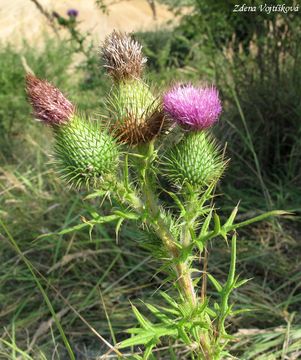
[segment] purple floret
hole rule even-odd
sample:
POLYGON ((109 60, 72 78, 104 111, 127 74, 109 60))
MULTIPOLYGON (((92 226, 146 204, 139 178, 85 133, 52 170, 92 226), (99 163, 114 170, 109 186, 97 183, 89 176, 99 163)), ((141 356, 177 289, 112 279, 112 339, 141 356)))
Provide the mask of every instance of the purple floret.
POLYGON ((222 111, 222 105, 219 96, 218 90, 214 86, 208 87, 198 88, 189 84, 187 85, 177 85, 165 94, 163 98, 164 108, 165 112, 180 125, 190 128, 192 130, 201 130, 212 126, 218 119, 222 111))
POLYGON ((78 15, 78 10, 74 9, 70 9, 67 11, 67 15, 70 17, 77 17, 78 15))

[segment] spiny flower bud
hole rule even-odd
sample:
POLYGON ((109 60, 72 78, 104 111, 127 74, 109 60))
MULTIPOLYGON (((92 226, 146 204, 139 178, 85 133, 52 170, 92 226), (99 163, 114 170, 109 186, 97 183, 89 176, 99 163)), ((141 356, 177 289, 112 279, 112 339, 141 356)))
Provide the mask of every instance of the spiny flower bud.
POLYGON ((165 94, 163 98, 164 109, 167 114, 180 125, 189 130, 203 130, 213 125, 218 119, 222 110, 222 106, 219 97, 218 90, 212 86, 213 87, 196 88, 189 84, 187 85, 177 85, 165 94))
POLYGON ((99 127, 93 122, 82 119, 76 115, 71 122, 65 125, 55 128, 55 151, 56 163, 60 173, 65 180, 75 187, 79 187, 84 184, 88 187, 97 185, 101 181, 108 175, 113 175, 117 168, 118 162, 118 147, 111 135, 104 131, 100 131, 99 127))
POLYGON ((147 59, 142 55, 142 46, 138 42, 134 40, 127 34, 120 32, 114 31, 109 35, 107 36, 103 44, 101 52, 104 63, 104 66, 113 79, 118 81, 140 77, 147 59))
POLYGON ((224 170, 225 164, 220 151, 212 137, 205 132, 189 132, 191 133, 186 133, 179 143, 171 147, 166 153, 163 159, 162 172, 172 182, 182 187, 186 183, 187 183, 196 188, 201 188, 208 185, 213 182, 218 180, 224 170))
POLYGON ((68 123, 74 113, 75 109, 74 105, 68 100, 64 96, 58 89, 46 81, 45 80, 41 80, 34 76, 29 73, 26 77, 26 89, 29 101, 33 108, 35 117, 40 120, 51 126, 59 125, 68 123))
POLYGON ((167 125, 165 121, 165 117, 160 104, 159 100, 155 98, 146 84, 138 80, 134 80, 115 84, 108 99, 107 104, 110 116, 110 128, 115 137, 121 142, 134 145, 148 142, 160 133, 167 125))

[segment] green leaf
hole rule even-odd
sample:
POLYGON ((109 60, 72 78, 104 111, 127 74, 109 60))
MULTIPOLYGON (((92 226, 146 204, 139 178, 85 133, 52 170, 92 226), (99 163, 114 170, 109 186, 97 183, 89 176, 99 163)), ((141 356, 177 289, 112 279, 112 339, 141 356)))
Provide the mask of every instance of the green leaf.
POLYGON ((150 310, 152 314, 164 323, 167 324, 171 325, 173 323, 167 315, 163 313, 158 309, 154 306, 146 303, 146 307, 150 310))
POLYGON ((139 219, 139 216, 136 214, 132 212, 125 212, 120 210, 116 210, 115 209, 114 214, 119 216, 120 217, 124 219, 135 220, 139 219))
POLYGON ((108 191, 106 190, 99 190, 97 191, 87 195, 84 199, 85 200, 92 199, 94 198, 106 196, 108 193, 108 191))
POLYGON ((211 209, 205 220, 203 224, 201 229, 200 236, 203 236, 207 234, 208 230, 212 217, 212 211, 211 209))
POLYGON ((180 218, 185 216, 186 212, 185 206, 182 203, 179 198, 175 193, 171 192, 168 191, 164 189, 164 190, 174 201, 180 210, 181 211, 180 216, 180 218))
POLYGON ((149 330, 153 328, 153 327, 152 323, 145 318, 144 317, 134 305, 132 305, 132 309, 138 321, 142 328, 149 330))
POLYGON ((140 328, 130 328, 126 330, 126 333, 131 334, 132 334, 136 335, 145 333, 145 329, 138 327, 140 328))
POLYGON ((199 250, 200 255, 203 251, 204 249, 204 247, 203 242, 199 241, 196 241, 196 244, 199 250))
POLYGON ((240 204, 237 204, 233 210, 230 216, 226 222, 223 227, 225 227, 226 232, 228 227, 232 226, 233 223, 237 214, 238 210, 238 205, 240 204))
POLYGON ((235 281, 234 287, 235 289, 240 287, 242 286, 249 281, 253 279, 251 278, 247 278, 249 279, 244 279, 239 281, 235 281))
POLYGON ((205 310, 208 315, 214 318, 218 317, 217 316, 217 313, 213 310, 211 308, 207 307, 205 310))
POLYGON ((179 309, 179 307, 176 301, 166 293, 162 291, 160 293, 161 295, 173 308, 178 309, 179 309))
POLYGON ((182 326, 178 328, 178 330, 180 337, 185 344, 189 345, 191 344, 191 340, 190 340, 188 335, 187 334, 187 333, 184 328, 184 326, 182 326))
POLYGON ((220 310, 220 306, 216 301, 214 304, 214 308, 217 312, 218 311, 220 310))
POLYGON ((229 230, 234 230, 251 224, 257 222, 261 221, 269 217, 275 216, 290 215, 292 214, 290 213, 285 211, 279 210, 275 210, 273 211, 267 212, 253 218, 247 220, 240 223, 235 224, 231 226, 230 226, 229 230))
POLYGON ((124 218, 120 218, 117 223, 115 229, 116 243, 118 243, 119 236, 119 232, 121 227, 124 220, 124 218))
POLYGON ((143 360, 147 360, 152 353, 152 350, 156 344, 157 343, 151 342, 146 346, 146 348, 143 355, 143 360))
POLYGON ((232 312, 231 314, 234 316, 241 314, 241 313, 250 312, 254 311, 254 309, 244 308, 245 309, 241 309, 233 311, 232 312))
POLYGON ((172 328, 158 327, 153 327, 151 330, 147 329, 142 333, 125 340, 121 342, 118 346, 119 350, 120 349, 137 345, 145 345, 151 342, 155 344, 158 343, 160 338, 164 336, 177 336, 177 330, 172 328))
POLYGON ((88 226, 91 226, 91 224, 87 222, 86 223, 82 223, 71 227, 66 228, 62 230, 57 234, 62 235, 63 235, 68 233, 80 230, 88 226))
POLYGON ((144 332, 143 334, 137 335, 130 338, 126 339, 123 341, 118 345, 118 349, 120 349, 137 345, 145 345, 150 342, 153 338, 153 333, 148 333, 144 332))
POLYGON ((119 219, 119 217, 118 215, 114 215, 102 216, 98 215, 98 217, 96 217, 92 220, 88 221, 85 221, 84 223, 76 225, 72 227, 69 227, 60 231, 58 234, 62 235, 65 234, 75 231, 77 231, 83 228, 88 226, 92 227, 97 224, 102 224, 111 222, 115 221, 119 219))
POLYGON ((218 215, 216 214, 218 213, 214 213, 214 234, 216 234, 216 235, 220 233, 221 229, 220 219, 218 215))

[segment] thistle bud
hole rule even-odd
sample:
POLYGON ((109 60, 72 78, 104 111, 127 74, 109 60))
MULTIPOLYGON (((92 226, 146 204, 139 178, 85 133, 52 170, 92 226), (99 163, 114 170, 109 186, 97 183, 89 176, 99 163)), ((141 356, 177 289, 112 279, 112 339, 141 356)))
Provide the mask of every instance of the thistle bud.
POLYGON ((120 142, 134 145, 148 142, 160 133, 167 125, 165 121, 165 117, 161 107, 160 101, 154 97, 149 88, 146 84, 139 80, 131 80, 133 81, 122 82, 115 84, 108 99, 107 103, 110 119, 110 128, 115 137, 117 137, 120 142))
POLYGON ((189 85, 177 85, 165 94, 163 98, 164 108, 165 112, 178 124, 186 129, 193 130, 202 130, 212 126, 218 119, 222 111, 222 107, 218 92, 216 88, 212 87, 197 88, 189 85))
POLYGON ((114 174, 118 163, 118 147, 114 139, 106 132, 99 129, 96 124, 85 120, 75 114, 75 108, 63 95, 59 90, 44 80, 40 80, 32 75, 28 75, 26 79, 27 91, 29 100, 33 107, 35 116, 45 123, 53 127, 55 138, 55 161, 62 176, 65 179, 72 185, 78 187, 83 184, 90 185, 94 185, 103 179, 105 176, 114 174))
POLYGON ((41 80, 34 76, 29 73, 26 77, 26 89, 29 101, 33 108, 34 112, 34 116, 38 119, 49 125, 53 126, 65 124, 69 122, 75 112, 75 108, 73 104, 55 87, 46 81, 45 80, 41 80))
POLYGON ((142 54, 142 46, 128 35, 124 33, 114 31, 109 35, 107 36, 103 44, 101 52, 105 67, 114 80, 121 81, 131 79, 140 78, 142 72, 147 59, 142 54))
POLYGON ((179 143, 171 147, 166 153, 162 162, 162 172, 169 180, 177 185, 182 186, 186 183, 195 188, 202 188, 219 179, 225 167, 225 163, 222 158, 220 150, 211 136, 205 132, 193 132, 189 133, 186 133, 179 143))
POLYGON ((83 185, 90 186, 95 186, 109 175, 114 176, 118 163, 118 147, 114 139, 106 132, 99 129, 95 123, 82 119, 76 115, 68 125, 61 126, 55 129, 55 162, 61 175, 67 182, 76 187, 83 185))

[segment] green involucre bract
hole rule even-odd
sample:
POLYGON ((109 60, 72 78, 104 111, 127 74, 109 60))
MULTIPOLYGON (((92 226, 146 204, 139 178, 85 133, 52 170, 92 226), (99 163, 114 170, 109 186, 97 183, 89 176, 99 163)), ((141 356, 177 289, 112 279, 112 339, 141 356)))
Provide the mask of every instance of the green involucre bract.
POLYGON ((222 173, 225 167, 225 163, 222 158, 221 152, 212 136, 204 131, 202 132, 192 132, 184 135, 180 142, 168 149, 163 158, 162 163, 162 173, 172 182, 181 186, 186 183, 194 187, 200 188, 208 185, 213 182, 218 180, 222 173))
POLYGON ((160 101, 154 97, 147 84, 140 80, 134 80, 122 81, 114 85, 107 101, 107 105, 110 116, 110 128, 113 134, 117 137, 119 141, 133 145, 144 143, 146 143, 159 134, 162 129, 165 119, 164 114, 162 110, 160 101))
POLYGON ((68 124, 55 128, 55 163, 57 164, 58 170, 64 179, 73 186, 78 187, 84 184, 85 186, 95 185, 107 175, 114 175, 118 162, 118 147, 114 139, 104 130, 99 128, 96 123, 83 119, 78 116, 74 116, 68 124))
POLYGON ((116 120, 121 121, 126 121, 129 115, 136 118, 138 122, 142 122, 146 116, 156 110, 156 106, 157 106, 155 97, 150 90, 147 84, 140 80, 133 80, 131 81, 121 82, 113 86, 110 96, 110 108, 116 116, 116 120))

